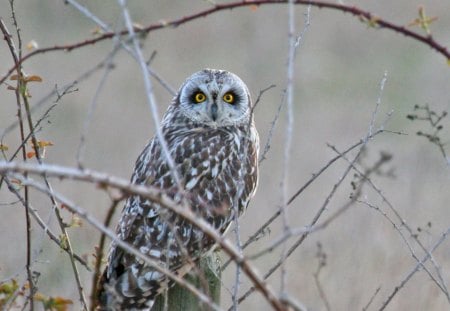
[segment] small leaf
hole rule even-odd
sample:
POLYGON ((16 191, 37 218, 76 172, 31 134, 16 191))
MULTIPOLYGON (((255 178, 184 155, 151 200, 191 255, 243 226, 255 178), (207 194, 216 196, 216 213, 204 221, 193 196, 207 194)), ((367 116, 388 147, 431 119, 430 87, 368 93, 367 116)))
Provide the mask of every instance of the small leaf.
POLYGON ((34 299, 38 301, 42 302, 46 300, 46 296, 41 293, 37 293, 34 295, 34 299))
POLYGON ((11 282, 0 284, 0 294, 7 294, 5 295, 13 294, 19 287, 16 280, 12 278, 11 282))
MULTIPOLYGON (((23 75, 22 78, 24 82, 41 82, 44 80, 39 76, 37 75, 33 75, 29 76, 23 75)), ((16 74, 15 74, 10 77, 10 80, 16 81, 20 79, 20 76, 16 74)))
POLYGON ((40 76, 36 75, 32 75, 30 76, 26 76, 24 79, 25 82, 42 82, 43 80, 40 76))
POLYGON ((10 179, 11 183, 16 184, 20 186, 22 185, 21 181, 17 179, 11 179, 11 181, 10 179))
POLYGON ((408 27, 417 26, 418 26, 424 30, 428 35, 431 34, 430 26, 431 24, 432 23, 438 19, 438 17, 428 17, 425 12, 424 6, 420 6, 418 9, 418 13, 419 17, 414 19, 413 21, 408 24, 408 27))
POLYGON ((66 236, 62 234, 62 235, 59 236, 60 240, 60 247, 63 249, 67 249, 68 247, 68 241, 66 236))
POLYGON ((34 297, 36 301, 38 301, 42 302, 44 309, 44 310, 57 311, 64 311, 68 310, 68 306, 69 304, 73 304, 73 301, 59 296, 53 297, 48 297, 43 294, 39 293, 36 293, 34 297))
POLYGON ((57 297, 52 298, 53 302, 53 310, 60 311, 64 311, 68 309, 68 305, 74 304, 72 300, 57 296, 57 297))
POLYGON ((29 159, 35 157, 36 153, 33 151, 28 152, 26 153, 26 157, 29 159))
POLYGON ((48 146, 53 146, 54 144, 50 141, 39 140, 37 143, 40 148, 44 148, 48 146))
POLYGON ((0 143, 0 151, 6 151, 10 148, 8 146, 0 143))
POLYGON ((73 228, 77 228, 81 227, 83 223, 82 224, 82 219, 76 215, 73 215, 71 221, 69 225, 69 227, 73 228))

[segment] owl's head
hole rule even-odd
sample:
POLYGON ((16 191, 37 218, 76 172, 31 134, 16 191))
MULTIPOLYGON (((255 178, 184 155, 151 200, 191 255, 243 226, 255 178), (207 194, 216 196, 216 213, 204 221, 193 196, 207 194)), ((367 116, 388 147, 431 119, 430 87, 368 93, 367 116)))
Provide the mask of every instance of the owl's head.
POLYGON ((234 126, 250 122, 251 115, 251 101, 249 92, 247 87, 241 79, 236 75, 228 71, 211 69, 204 69, 188 77, 180 89, 175 103, 177 111, 193 122, 214 127, 229 126, 234 126))

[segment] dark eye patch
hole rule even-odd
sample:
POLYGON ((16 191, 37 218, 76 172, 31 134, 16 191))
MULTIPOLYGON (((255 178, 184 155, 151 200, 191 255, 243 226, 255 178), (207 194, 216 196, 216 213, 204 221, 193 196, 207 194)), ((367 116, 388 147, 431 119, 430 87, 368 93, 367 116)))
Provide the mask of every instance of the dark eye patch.
POLYGON ((232 89, 226 92, 227 93, 228 93, 232 95, 233 97, 233 104, 237 104, 238 103, 242 100, 242 96, 238 93, 232 89))
POLYGON ((196 102, 196 98, 195 98, 198 93, 202 93, 204 92, 199 89, 201 88, 197 88, 193 89, 189 96, 190 101, 191 103, 195 103, 196 102))

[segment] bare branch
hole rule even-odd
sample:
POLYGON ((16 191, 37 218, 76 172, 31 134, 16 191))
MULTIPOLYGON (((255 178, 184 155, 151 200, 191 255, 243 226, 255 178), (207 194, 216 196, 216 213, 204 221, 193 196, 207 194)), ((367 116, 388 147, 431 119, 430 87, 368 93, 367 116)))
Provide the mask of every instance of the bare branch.
MULTIPOLYGON (((321 1, 296 0, 294 4, 303 5, 309 5, 320 8, 325 8, 351 14, 355 17, 365 22, 370 22, 370 27, 384 28, 398 33, 427 45, 442 55, 448 60, 450 59, 450 53, 445 46, 436 41, 432 36, 428 34, 424 35, 410 30, 404 26, 393 23, 380 17, 378 17, 367 11, 358 8, 354 6, 331 2, 321 1)), ((154 24, 149 25, 143 28, 134 28, 135 32, 144 34, 164 28, 173 28, 200 18, 219 12, 236 8, 251 6, 257 6, 273 4, 285 4, 290 0, 255 0, 251 1, 240 1, 222 4, 217 4, 211 8, 176 19, 169 21, 164 20, 154 24)), ((56 51, 71 51, 82 47, 89 46, 114 37, 117 34, 113 32, 108 32, 97 37, 72 44, 62 45, 56 45, 51 47, 41 48, 29 53, 20 59, 19 64, 21 64, 30 58, 36 55, 56 51)), ((4 83, 8 76, 14 71, 15 67, 10 69, 0 81, 0 85, 4 83)), ((123 35, 127 35, 129 30, 123 30, 118 34, 123 35)))
MULTIPOLYGON (((285 310, 277 297, 259 275, 254 268, 242 254, 237 251, 230 241, 218 234, 206 220, 197 217, 190 209, 175 203, 164 195, 157 189, 139 185, 134 185, 125 180, 101 173, 90 170, 83 169, 83 170, 53 165, 34 165, 0 161, 0 174, 15 173, 29 173, 33 174, 57 177, 61 179, 66 178, 95 183, 104 187, 108 186, 116 188, 127 194, 138 195, 147 198, 177 214, 184 218, 203 231, 206 235, 215 240, 220 247, 237 263, 252 282, 256 288, 276 310, 285 310)), ((145 256, 137 250, 131 251, 125 247, 126 243, 118 240, 112 232, 83 210, 76 208, 71 211, 76 213, 95 227, 103 232, 117 243, 121 247, 136 257, 144 259, 145 256)), ((27 183, 41 191, 42 187, 38 188, 37 183, 31 183, 28 179, 27 183)), ((20 176, 15 176, 15 178, 20 178, 20 176)), ((167 272, 162 272, 170 276, 167 272)))
POLYGON ((367 311, 368 309, 379 292, 381 288, 382 287, 378 287, 375 291, 374 293, 371 297, 367 304, 363 307, 362 311, 367 311))
POLYGON ((175 168, 174 162, 171 156, 160 125, 158 109, 156 104, 156 100, 153 93, 153 86, 149 76, 149 72, 140 47, 132 21, 127 8, 125 0, 118 0, 121 7, 123 16, 130 38, 132 41, 135 54, 142 73, 146 94, 147 102, 149 106, 156 131, 156 136, 161 146, 162 151, 171 170, 171 173, 179 189, 182 189, 181 184, 181 180, 179 174, 175 168))
POLYGON ((380 311, 385 309, 392 300, 400 290, 404 288, 405 284, 411 279, 414 274, 420 270, 420 268, 424 266, 425 262, 429 260, 432 256, 432 254, 447 238, 450 233, 450 228, 448 228, 441 236, 425 255, 416 265, 394 289, 379 309, 380 311))

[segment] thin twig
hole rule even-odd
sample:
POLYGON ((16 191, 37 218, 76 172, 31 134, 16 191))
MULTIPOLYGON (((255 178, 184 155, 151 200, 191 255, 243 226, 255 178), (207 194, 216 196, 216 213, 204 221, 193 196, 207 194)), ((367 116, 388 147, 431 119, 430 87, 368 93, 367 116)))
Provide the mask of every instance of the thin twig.
MULTIPOLYGON (((337 182, 333 187, 331 191, 326 198, 324 202, 311 221, 309 226, 312 227, 316 224, 325 210, 326 210, 329 203, 337 190, 345 178, 348 174, 351 168, 350 164, 344 172, 337 182)), ((309 231, 304 232, 300 238, 287 250, 286 255, 286 259, 298 248, 309 235, 309 231)), ((270 268, 264 275, 264 279, 266 279, 272 275, 282 264, 281 260, 280 260, 270 268)), ((240 303, 246 299, 250 294, 254 292, 255 288, 252 287, 243 295, 239 299, 240 303)), ((362 147, 354 158, 352 162, 354 163, 359 157, 361 153, 362 147)), ((365 146, 366 142, 361 146, 365 146)))
POLYGON ((321 243, 317 243, 317 248, 318 248, 316 256, 318 260, 318 266, 316 270, 313 274, 317 289, 318 289, 320 298, 324 303, 326 310, 329 311, 331 310, 330 304, 327 298, 324 290, 319 278, 321 270, 326 266, 326 261, 327 257, 325 252, 323 250, 321 243))
MULTIPOLYGON (((283 231, 285 233, 289 231, 289 225, 287 209, 289 176, 290 160, 294 121, 293 107, 294 85, 294 72, 295 46, 295 25, 294 4, 293 0, 290 0, 288 4, 288 55, 286 75, 287 80, 286 93, 286 115, 285 140, 283 158, 283 170, 281 182, 281 212, 283 231)), ((287 253, 287 247, 286 243, 282 243, 282 251, 280 256, 280 260, 282 263, 280 267, 280 296, 287 296, 286 284, 287 282, 287 272, 285 264, 287 253)))
POLYGON ((76 159, 79 167, 82 167, 83 158, 85 150, 86 145, 85 143, 90 124, 91 124, 101 91, 106 83, 107 78, 113 67, 112 65, 114 56, 116 55, 119 50, 119 46, 120 45, 116 44, 108 55, 105 61, 104 71, 99 83, 98 87, 97 87, 93 98, 89 106, 86 118, 85 117, 83 128, 80 137, 80 142, 76 154, 76 159))
MULTIPOLYGON (((6 32, 8 31, 1 20, 0 24, 2 31, 8 39, 7 40, 16 65, 18 86, 16 89, 16 94, 20 94, 25 108, 26 118, 31 136, 32 145, 33 147, 36 160, 41 164, 42 163, 37 138, 36 140, 34 125, 32 120, 28 94, 27 93, 26 81, 25 81, 21 66, 18 61, 19 58, 15 50, 14 44, 10 38, 10 35, 6 32)), ((75 278, 79 292, 80 300, 85 310, 87 310, 87 305, 78 271, 73 254, 70 239, 66 231, 66 229, 58 210, 55 199, 51 196, 49 196, 53 206, 54 211, 63 234, 68 246, 70 258, 75 278)), ((29 214, 29 211, 26 207, 27 237, 27 246, 27 268, 29 276, 30 288, 30 308, 33 309, 34 301, 34 287, 31 272, 29 265, 31 265, 31 249, 30 245, 31 239, 31 226, 29 214)), ((44 176, 45 183, 51 193, 52 191, 51 186, 46 177, 44 176)), ((19 46, 19 54, 21 49, 21 40, 20 33, 17 31, 19 46)), ((28 194, 27 187, 25 187, 25 201, 28 207, 28 194)), ((16 28, 18 28, 15 16, 13 18, 16 28)), ((13 9, 13 1, 11 1, 11 6, 13 9)))
POLYGON ((280 116, 282 108, 284 107, 285 101, 285 91, 284 91, 276 112, 274 117, 270 125, 270 126, 267 139, 263 149, 263 151, 259 159, 259 163, 260 163, 266 159, 266 156, 269 151, 271 147, 271 142, 273 137, 275 126, 280 116))
MULTIPOLYGON (((18 154, 25 146, 28 142, 31 137, 32 133, 30 132, 22 141, 21 139, 21 144, 20 144, 9 158, 8 161, 12 161, 16 158, 18 154)), ((36 134, 41 122, 49 117, 49 114, 54 107, 56 107, 56 104, 51 105, 38 120, 35 124, 34 127, 34 133, 36 134)), ((4 176, 0 177, 0 188, 1 188, 3 181, 3 177, 4 176)), ((3 137, 0 139, 3 140, 3 137)))
MULTIPOLYGON (((39 215, 29 202, 22 198, 18 192, 14 191, 13 193, 17 196, 20 202, 22 202, 23 206, 27 206, 29 211, 38 224, 55 244, 60 248, 70 255, 70 251, 65 243, 62 242, 51 230, 39 215)), ((70 89, 74 86, 70 85, 65 88, 61 94, 56 90, 58 97, 53 105, 49 107, 34 125, 34 133, 35 133, 41 122, 46 119, 53 108, 56 107, 56 103, 67 93, 74 92, 70 89)), ((23 148, 31 137, 32 133, 30 132, 23 140, 21 144, 9 159, 8 161, 12 161, 16 156, 19 151, 23 148)), ((73 255, 75 260, 77 261, 86 268, 86 270, 90 271, 90 268, 85 260, 78 255, 74 253, 73 255)), ((4 176, 1 176, 0 181, 0 188, 4 178, 4 176)))
POLYGON ((367 303, 363 308, 362 311, 367 311, 368 309, 379 292, 381 288, 380 285, 375 291, 373 295, 371 297, 367 303))
POLYGON ((447 238, 450 233, 450 228, 448 228, 442 235, 441 237, 426 254, 416 265, 394 289, 379 309, 379 311, 380 311, 384 310, 400 290, 404 288, 405 284, 411 279, 414 274, 420 270, 424 265, 426 261, 431 258, 432 254, 447 238))
MULTIPOLYGON (((6 41, 15 65, 14 69, 17 71, 17 82, 15 92, 17 107, 17 115, 19 119, 20 131, 20 138, 23 142, 25 138, 24 125, 22 119, 22 108, 20 92, 24 84, 21 66, 19 62, 21 55, 20 49, 18 53, 11 35, 3 22, 0 18, 0 28, 6 41)), ((30 304, 31 311, 34 307, 34 300, 35 286, 31 266, 31 225, 29 211, 27 207, 29 202, 29 192, 27 186, 24 189, 25 214, 26 224, 26 266, 29 289, 29 295, 27 300, 30 304)), ((19 44, 21 47, 21 40, 14 9, 13 0, 9 1, 12 13, 12 17, 18 37, 19 44)), ((21 147, 22 153, 22 157, 25 162, 27 159, 25 145, 21 147)))
MULTIPOLYGON (((123 34, 119 34, 118 31, 114 31, 104 22, 97 16, 94 14, 86 7, 74 0, 67 0, 66 2, 71 5, 86 17, 92 21, 96 24, 105 32, 115 32, 116 36, 112 37, 117 43, 122 47, 134 58, 138 61, 137 55, 134 52, 120 37, 123 34)), ((148 71, 150 75, 168 91, 172 96, 176 96, 176 90, 173 89, 168 82, 167 82, 156 72, 150 68, 150 63, 155 55, 155 53, 153 53, 149 60, 146 62, 148 71)), ((138 29, 135 30, 138 31, 138 29)))
MULTIPOLYGON (((369 184, 377 193, 381 197, 383 201, 395 215, 400 225, 398 225, 384 212, 378 207, 368 203, 365 201, 357 201, 363 203, 377 211, 388 220, 401 237, 402 239, 408 247, 413 258, 419 263, 419 259, 400 229, 400 227, 405 228, 414 240, 424 252, 428 252, 426 248, 420 241, 406 221, 398 212, 387 198, 383 195, 381 191, 373 182, 369 176, 370 172, 376 171, 380 166, 376 165, 369 171, 362 172, 353 164, 353 168, 361 177, 363 182, 369 184)), ((439 268, 432 255, 431 257, 431 261, 435 269, 440 281, 438 281, 427 267, 423 266, 424 271, 426 271, 429 276, 446 296, 450 304, 450 295, 439 268)), ((350 163, 350 161, 343 154, 341 158, 350 163)), ((338 150, 334 147, 331 148, 337 153, 340 154, 338 150)), ((381 165, 383 159, 383 155, 378 163, 381 165)), ((360 195, 356 195, 352 199, 357 199, 360 195)))
MULTIPOLYGON (((97 303, 96 297, 98 284, 101 274, 101 268, 104 258, 104 249, 106 240, 106 236, 104 232, 101 233, 99 244, 96 249, 94 274, 92 278, 92 286, 90 298, 91 304, 90 310, 93 311, 95 310, 97 303)), ((118 204, 123 200, 123 197, 119 197, 121 198, 114 199, 110 207, 106 216, 103 224, 105 228, 109 228, 111 221, 116 209, 118 204)))
MULTIPOLYGON (((100 63, 81 75, 73 81, 65 85, 59 89, 57 86, 45 96, 38 101, 33 106, 30 111, 32 114, 38 110, 42 106, 48 102, 50 98, 56 95, 56 99, 52 102, 55 104, 59 102, 65 95, 78 91, 78 89, 72 89, 77 83, 86 79, 91 76, 95 72, 103 67, 103 61, 100 63), (60 89, 62 91, 60 94, 60 89)), ((5 136, 11 132, 18 126, 21 119, 17 121, 13 122, 5 128, 3 130, 1 135, 1 139, 4 139, 5 136)))
MULTIPOLYGON (((291 196, 288 202, 288 206, 290 206, 300 194, 312 184, 315 180, 338 160, 342 157, 339 155, 333 158, 326 163, 320 170, 315 173, 313 173, 311 178, 291 196)), ((243 249, 247 248, 251 244, 256 241, 267 232, 269 227, 280 215, 280 210, 278 209, 274 214, 270 216, 268 220, 255 231, 247 240, 242 246, 243 249)), ((361 140, 347 148, 346 150, 342 152, 343 155, 347 154, 363 144, 364 142, 362 138, 361 140)), ((370 137, 371 139, 384 132, 388 132, 385 130, 379 129, 370 137)), ((229 266, 230 261, 228 261, 222 266, 222 270, 224 270, 229 266)), ((397 134, 401 134, 403 133, 391 132, 397 134)))
MULTIPOLYGON (((70 254, 68 247, 57 237, 42 219, 35 209, 34 209, 32 205, 28 203, 28 207, 31 215, 36 221, 38 224, 55 244, 61 249, 67 253, 70 254)), ((18 191, 14 187, 14 186, 8 178, 4 178, 9 189, 18 199, 25 207, 27 204, 24 197, 22 197, 18 191)), ((82 265, 86 268, 87 271, 91 271, 90 267, 89 267, 87 262, 80 256, 74 253, 74 258, 82 265)))
MULTIPOLYGON (((408 248, 411 255, 418 264, 420 264, 422 269, 424 269, 433 281, 440 289, 445 295, 446 289, 443 288, 443 287, 439 282, 424 264, 421 264, 420 257, 419 259, 414 250, 408 241, 408 240, 402 232, 399 226, 382 210, 377 206, 368 202, 367 200, 363 201, 359 200, 357 202, 362 204, 376 211, 392 225, 394 229, 400 236, 403 241, 408 248)), ((432 257, 430 253, 430 258, 432 257)), ((448 297, 448 292, 447 295, 448 297)))
POLYGON ((125 0, 118 0, 119 5, 121 6, 123 18, 127 29, 128 34, 132 42, 134 51, 136 55, 138 64, 139 64, 141 71, 145 88, 147 102, 149 106, 156 131, 156 136, 161 146, 162 152, 170 168, 171 174, 179 189, 182 189, 180 176, 175 167, 175 165, 162 132, 159 119, 159 114, 153 91, 153 86, 149 76, 148 69, 140 47, 139 43, 128 9, 127 9, 125 0))

